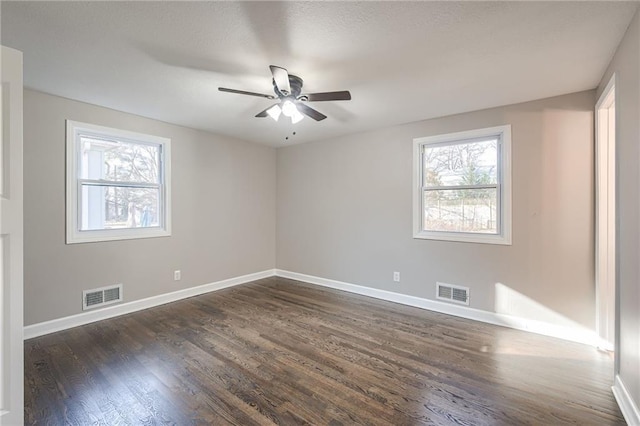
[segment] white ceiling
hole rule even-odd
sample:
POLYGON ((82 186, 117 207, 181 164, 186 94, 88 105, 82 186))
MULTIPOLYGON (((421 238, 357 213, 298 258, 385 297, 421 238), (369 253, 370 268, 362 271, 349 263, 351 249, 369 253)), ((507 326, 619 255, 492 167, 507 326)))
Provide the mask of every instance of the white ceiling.
POLYGON ((26 87, 164 121, 274 146, 318 140, 402 123, 553 96, 596 87, 638 5, 632 2, 179 2, 1 2, 1 43, 24 51, 26 87), (219 86, 272 94, 269 64, 282 66, 305 80, 303 92, 351 90, 353 101, 309 104, 330 117, 320 123, 307 118, 296 125, 253 116, 271 104, 270 100, 218 92, 219 86))

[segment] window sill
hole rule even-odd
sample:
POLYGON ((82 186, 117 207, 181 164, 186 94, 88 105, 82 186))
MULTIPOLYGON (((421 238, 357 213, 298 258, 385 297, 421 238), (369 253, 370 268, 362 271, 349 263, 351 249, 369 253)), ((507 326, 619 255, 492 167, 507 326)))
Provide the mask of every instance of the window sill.
POLYGON ((457 242, 470 243, 492 244, 499 245, 512 245, 510 236, 490 234, 449 232, 425 231, 415 232, 413 236, 414 239, 422 239, 457 242))
POLYGON ((68 233, 66 241, 67 244, 87 243, 96 242, 114 241, 136 239, 154 238, 171 236, 171 232, 169 230, 158 228, 139 228, 135 229, 108 230, 90 231, 79 231, 68 233))

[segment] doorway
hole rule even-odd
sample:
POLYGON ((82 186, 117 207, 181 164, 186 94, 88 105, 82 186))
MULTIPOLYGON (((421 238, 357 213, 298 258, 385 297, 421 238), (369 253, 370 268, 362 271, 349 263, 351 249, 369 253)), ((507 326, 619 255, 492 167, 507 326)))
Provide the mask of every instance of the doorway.
POLYGON ((609 351, 614 351, 615 335, 616 254, 615 224, 616 220, 615 173, 616 164, 615 157, 615 125, 616 121, 615 92, 615 73, 601 95, 596 105, 596 182, 596 240, 595 244, 596 252, 596 297, 597 305, 596 322, 600 348, 609 351))
POLYGON ((0 333, 2 337, 0 344, 0 426, 23 424, 24 417, 23 390, 24 376, 23 359, 23 162, 22 158, 23 146, 23 83, 22 52, 2 46, 0 52, 0 203, 0 333))

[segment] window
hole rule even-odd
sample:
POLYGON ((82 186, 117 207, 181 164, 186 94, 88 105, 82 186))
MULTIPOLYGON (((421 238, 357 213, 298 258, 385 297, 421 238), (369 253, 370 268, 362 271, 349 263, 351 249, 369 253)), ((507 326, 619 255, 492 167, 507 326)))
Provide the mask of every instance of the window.
POLYGON ((511 129, 509 125, 415 139, 414 144, 414 238, 511 245, 511 180, 510 157, 511 129))
POLYGON ((170 235, 170 143, 169 139, 67 120, 67 244, 76 243, 165 236, 170 235))

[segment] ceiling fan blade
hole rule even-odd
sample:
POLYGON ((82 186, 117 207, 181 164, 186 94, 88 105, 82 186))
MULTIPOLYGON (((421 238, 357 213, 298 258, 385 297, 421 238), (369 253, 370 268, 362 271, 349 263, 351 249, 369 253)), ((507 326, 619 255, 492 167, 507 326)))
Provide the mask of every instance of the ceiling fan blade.
POLYGON ((269 99, 275 99, 275 96, 271 95, 262 94, 258 93, 239 90, 220 87, 219 86, 218 90, 224 92, 254 96, 259 97, 263 97, 269 99))
POLYGON ((351 100, 351 95, 349 91, 337 91, 335 92, 312 93, 300 95, 303 97, 306 97, 308 102, 321 101, 342 101, 351 100))
POLYGON ((260 117, 260 118, 269 116, 268 115, 268 110, 269 110, 275 106, 276 105, 280 105, 277 103, 270 106, 256 115, 255 117, 260 117))
POLYGON ((276 86, 280 92, 286 96, 291 95, 291 90, 289 80, 289 75, 287 70, 278 66, 270 65, 270 69, 272 73, 276 86))
POLYGON ((317 121, 320 121, 328 117, 318 111, 300 102, 296 104, 296 105, 298 109, 301 113, 306 115, 317 121))

